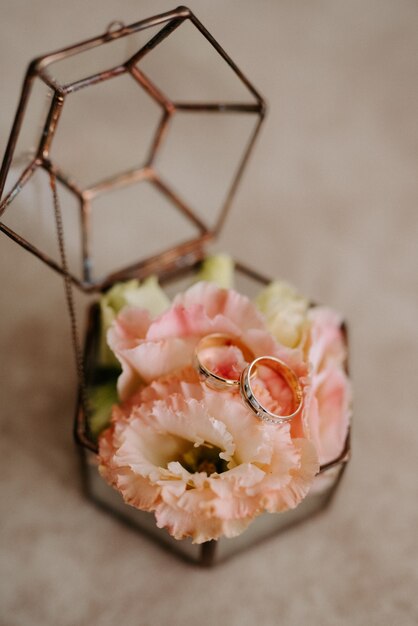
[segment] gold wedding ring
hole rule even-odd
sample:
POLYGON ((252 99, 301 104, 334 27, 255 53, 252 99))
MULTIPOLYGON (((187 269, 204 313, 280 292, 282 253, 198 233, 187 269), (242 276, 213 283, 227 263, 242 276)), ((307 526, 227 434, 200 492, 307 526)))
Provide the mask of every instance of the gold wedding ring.
POLYGON ((213 333, 202 338, 197 345, 194 354, 194 364, 202 381, 210 388, 216 390, 240 390, 243 401, 256 415, 260 419, 273 424, 279 424, 288 422, 298 415, 303 405, 303 393, 298 377, 292 369, 278 358, 269 356, 254 358, 254 353, 241 341, 229 335, 220 333, 213 333), (277 414, 272 412, 257 399, 250 381, 255 377, 257 370, 260 366, 264 366, 281 376, 292 392, 293 398, 293 411, 289 414, 277 414), (228 379, 206 367, 200 355, 205 349, 236 346, 241 352, 248 364, 242 371, 239 379, 228 379))
POLYGON ((240 389, 241 395, 244 401, 260 419, 270 423, 279 424, 288 422, 294 418, 300 412, 303 402, 303 395, 301 386, 297 377, 293 370, 282 361, 274 357, 266 356, 262 356, 252 361, 242 372, 240 382, 240 389), (283 415, 273 413, 259 402, 254 393, 251 383, 251 379, 255 374, 258 367, 265 366, 281 376, 290 388, 293 394, 294 404, 292 413, 283 415))
POLYGON ((254 353, 240 340, 229 335, 220 333, 213 333, 202 338, 196 347, 194 355, 194 363, 200 377, 207 386, 215 390, 236 389, 240 388, 240 379, 231 379, 225 378, 207 368, 201 359, 200 354, 205 350, 210 348, 227 347, 233 346, 238 348, 247 362, 251 362, 254 358, 254 353))

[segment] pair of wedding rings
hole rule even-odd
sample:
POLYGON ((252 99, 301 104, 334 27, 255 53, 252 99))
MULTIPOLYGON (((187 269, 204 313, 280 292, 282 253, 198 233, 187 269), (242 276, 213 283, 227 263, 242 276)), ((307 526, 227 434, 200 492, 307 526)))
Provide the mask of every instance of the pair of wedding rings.
POLYGON ((263 356, 256 358, 252 351, 240 340, 225 334, 215 333, 203 337, 199 342, 195 350, 194 359, 195 366, 202 381, 209 387, 216 390, 239 390, 243 400, 252 410, 258 418, 270 423, 279 424, 288 422, 298 415, 302 407, 303 401, 302 389, 298 378, 293 370, 278 358, 270 356, 263 356), (292 413, 288 414, 273 413, 257 399, 252 384, 252 380, 261 366, 269 368, 283 379, 290 389, 293 397, 292 413), (238 348, 247 363, 240 375, 239 379, 225 378, 208 368, 201 357, 205 350, 212 348, 230 347, 232 346, 238 348))

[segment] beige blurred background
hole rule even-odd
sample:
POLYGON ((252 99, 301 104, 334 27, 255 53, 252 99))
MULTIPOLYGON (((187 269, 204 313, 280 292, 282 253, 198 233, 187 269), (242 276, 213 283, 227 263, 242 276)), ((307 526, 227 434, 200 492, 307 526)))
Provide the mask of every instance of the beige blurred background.
MULTIPOLYGON (((351 366, 355 387, 354 457, 332 507, 327 513, 208 572, 184 564, 98 510, 82 498, 71 431, 76 384, 61 280, 3 236, 0 240, 1 334, 1 462, 2 470, 0 623, 9 626, 129 625, 153 626, 220 623, 241 626, 284 624, 409 626, 418 622, 417 474, 418 396, 417 374, 418 164, 418 4, 412 0, 278 1, 193 1, 189 5, 269 101, 269 114, 217 248, 230 251, 271 276, 285 278, 314 300, 329 304, 345 313, 351 329, 351 366)), ((174 7, 166 1, 1 0, 0 45, 0 152, 5 147, 26 65, 32 57, 101 32, 113 18, 129 23, 174 7)), ((88 149, 79 153, 79 166, 89 167, 88 149)), ((100 113, 106 121, 114 113, 104 107, 100 113)))

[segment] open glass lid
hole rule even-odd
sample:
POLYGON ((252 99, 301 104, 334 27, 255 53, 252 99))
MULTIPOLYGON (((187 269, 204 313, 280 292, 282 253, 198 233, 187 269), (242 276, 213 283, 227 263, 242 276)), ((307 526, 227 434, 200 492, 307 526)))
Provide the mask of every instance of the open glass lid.
POLYGON ((73 282, 84 291, 98 291, 119 280, 167 271, 200 259, 203 244, 219 232, 231 203, 264 116, 264 101, 245 76, 189 9, 181 8, 126 26, 116 21, 105 34, 36 59, 29 66, 0 174, 0 230, 63 275, 54 220, 51 175, 54 181, 62 210, 63 229, 70 276, 73 282))

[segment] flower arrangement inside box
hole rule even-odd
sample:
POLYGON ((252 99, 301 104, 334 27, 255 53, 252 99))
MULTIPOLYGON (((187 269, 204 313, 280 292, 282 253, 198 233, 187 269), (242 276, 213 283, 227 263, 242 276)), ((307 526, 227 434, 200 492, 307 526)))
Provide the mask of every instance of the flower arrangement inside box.
POLYGON ((347 373, 347 337, 341 317, 329 309, 313 305, 275 276, 270 280, 225 255, 207 256, 207 244, 219 233, 264 117, 265 104, 258 92, 194 15, 184 6, 129 26, 116 23, 103 35, 37 59, 30 64, 0 175, 0 196, 15 165, 21 167, 19 177, 0 201, 0 214, 29 190, 28 204, 37 193, 43 207, 49 197, 49 219, 58 241, 58 259, 50 250, 51 233, 46 232, 38 245, 18 231, 23 223, 0 223, 3 232, 64 276, 80 383, 75 432, 80 447, 85 489, 92 499, 191 560, 209 565, 323 509, 336 489, 349 455, 350 388, 347 373), (22 153, 27 160, 22 170, 18 140, 27 140, 25 124, 38 88, 45 117, 34 150, 22 153), (72 285, 89 294, 101 294, 90 307, 83 358, 79 345, 72 285), (101 99, 113 85, 116 122, 111 124, 107 150, 99 150, 104 132, 101 99), (144 236, 127 218, 138 217, 138 208, 147 210, 147 225, 152 224, 151 212, 158 218, 151 233, 144 236), (74 216, 65 204, 75 202, 80 236, 67 238, 74 216), (127 116, 132 102, 144 129, 135 140, 136 127, 127 116), (138 166, 138 142, 148 133, 149 147, 138 166), (77 150, 92 150, 77 173, 78 157, 73 142, 78 140, 77 150), (97 234, 106 222, 110 237, 100 249, 97 234), (118 151, 115 133, 125 133, 125 143, 134 149, 118 151), (85 132, 72 122, 72 111, 88 120, 85 132), (125 238, 133 234, 141 243, 142 260, 137 261, 138 247, 125 238), (86 94, 106 86, 92 102, 86 94), (90 142, 88 132, 98 127, 97 141, 90 142), (204 58, 198 53, 203 42, 210 54, 204 58), (163 252, 154 252, 166 238, 169 244, 163 252), (81 274, 77 274, 76 255, 81 256, 81 274), (166 72, 167 60, 179 71, 166 72), (193 41, 184 45, 186 31, 193 41), (156 80, 156 69, 166 69, 156 80), (232 95, 222 92, 232 84, 232 95), (115 248, 119 240, 119 264, 115 248), (124 208, 132 202, 131 214, 124 208))

